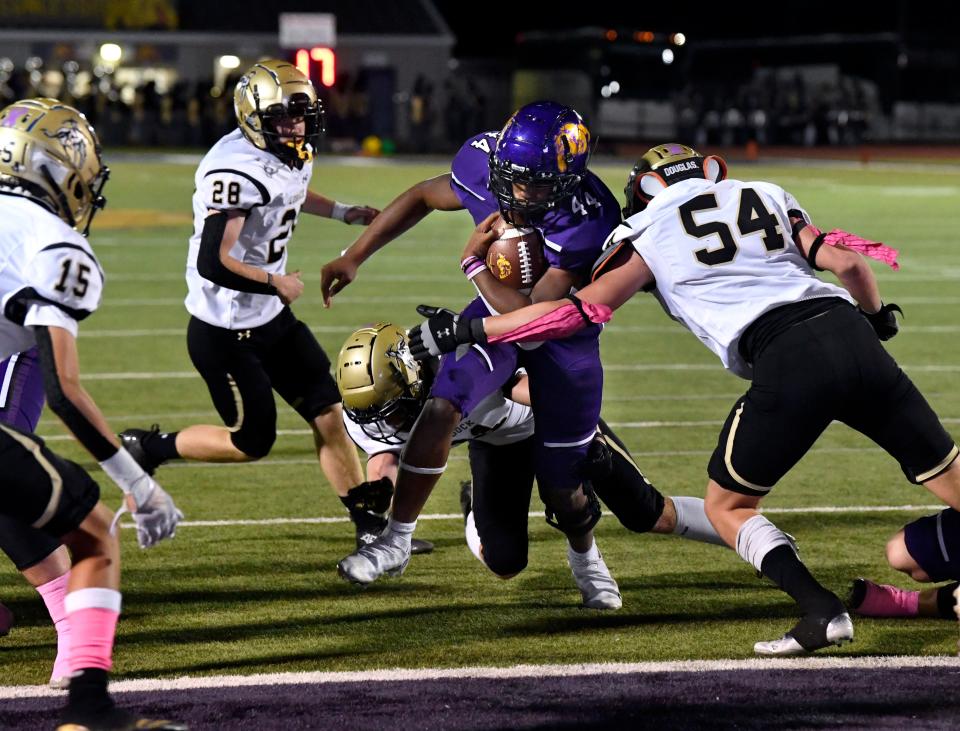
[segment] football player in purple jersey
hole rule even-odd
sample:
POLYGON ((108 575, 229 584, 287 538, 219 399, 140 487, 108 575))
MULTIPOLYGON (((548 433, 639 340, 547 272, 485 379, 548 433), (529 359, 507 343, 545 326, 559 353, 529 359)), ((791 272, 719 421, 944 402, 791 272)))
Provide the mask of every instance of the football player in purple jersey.
MULTIPOLYGON (((620 209, 612 193, 587 167, 590 151, 590 133, 577 111, 552 101, 524 105, 508 120, 501 133, 485 132, 468 139, 454 158, 449 173, 419 183, 396 198, 342 256, 323 267, 321 287, 326 304, 356 277, 360 263, 434 210, 467 210, 484 231, 479 246, 468 246, 461 266, 480 294, 463 312, 466 318, 511 311, 537 301, 565 295, 583 285, 607 235, 620 223, 620 209), (485 266, 477 266, 495 235, 488 232, 497 213, 510 224, 536 227, 543 236, 549 268, 529 293, 513 290, 498 282, 485 266)), ((344 578, 366 585, 385 573, 402 573, 408 561, 410 538, 422 507, 445 468, 453 430, 480 400, 503 384, 519 366, 527 369, 535 420, 535 467, 539 491, 547 507, 548 520, 568 536, 568 557, 581 590, 588 584, 593 606, 620 607, 620 593, 595 545, 592 532, 601 512, 595 496, 583 490, 576 468, 585 458, 599 419, 603 376, 599 355, 599 327, 592 327, 568 339, 525 350, 514 347, 472 348, 445 362, 402 456, 391 519, 380 539, 340 561, 339 569, 344 578)))

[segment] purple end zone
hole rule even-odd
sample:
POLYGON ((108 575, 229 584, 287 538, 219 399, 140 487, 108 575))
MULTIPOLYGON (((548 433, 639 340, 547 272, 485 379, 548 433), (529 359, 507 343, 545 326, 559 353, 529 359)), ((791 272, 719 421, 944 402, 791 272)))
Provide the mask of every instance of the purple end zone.
MULTIPOLYGON (((400 682, 392 681, 287 685, 116 694, 119 703, 149 716, 174 718, 188 723, 193 731, 233 729, 299 731, 309 729, 416 729, 446 731, 508 729, 746 729, 843 727, 861 729, 947 729, 960 727, 960 667, 935 668, 806 669, 608 674, 566 677, 490 679, 468 678, 400 682)), ((58 698, 4 700, 0 707, 0 727, 14 729, 50 728, 62 700, 58 698)))

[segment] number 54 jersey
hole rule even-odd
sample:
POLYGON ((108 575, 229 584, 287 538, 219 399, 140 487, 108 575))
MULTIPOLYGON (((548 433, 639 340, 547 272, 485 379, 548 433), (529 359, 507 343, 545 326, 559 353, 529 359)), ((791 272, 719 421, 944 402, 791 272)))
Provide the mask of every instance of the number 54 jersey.
POLYGON ((657 193, 645 210, 632 216, 612 233, 610 242, 629 240, 651 270, 657 283, 654 292, 666 313, 689 329, 722 360, 724 366, 740 377, 751 379, 752 368, 738 352, 739 339, 749 326, 764 313, 783 305, 821 297, 839 297, 852 301, 845 289, 819 280, 791 236, 790 215, 809 220, 792 196, 774 183, 727 180, 716 182, 693 179, 678 182, 657 193))
POLYGON ((288 243, 296 225, 300 209, 305 199, 312 172, 312 162, 307 162, 298 170, 284 164, 273 155, 250 144, 238 129, 222 137, 203 158, 196 173, 193 200, 194 230, 189 243, 186 277, 189 291, 185 301, 186 308, 194 316, 211 325, 232 330, 253 328, 269 322, 284 308, 277 296, 241 292, 217 285, 201 276, 196 269, 204 223, 210 211, 240 211, 246 218, 240 236, 229 252, 232 257, 275 275, 285 273, 288 243))
POLYGON ((0 324, 0 360, 32 347, 36 341, 31 327, 42 326, 62 327, 77 337, 78 322, 93 313, 100 304, 104 282, 103 272, 86 238, 37 203, 14 195, 0 195, 0 324))

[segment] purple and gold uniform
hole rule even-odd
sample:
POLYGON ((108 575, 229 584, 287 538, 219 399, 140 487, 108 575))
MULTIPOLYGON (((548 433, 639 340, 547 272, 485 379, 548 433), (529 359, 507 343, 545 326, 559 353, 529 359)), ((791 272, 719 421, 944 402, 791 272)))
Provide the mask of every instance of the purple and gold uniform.
MULTIPOLYGON (((598 423, 601 405, 603 374, 599 356, 599 326, 590 327, 565 340, 552 341, 530 350, 501 345, 475 345, 459 358, 447 358, 436 378, 431 395, 451 401, 465 417, 479 401, 518 367, 525 367, 530 377, 530 391, 536 426, 538 482, 555 489, 575 489, 579 483, 574 467, 585 455, 598 423)), ((550 266, 583 274, 585 280, 608 235, 620 223, 620 209, 612 194, 598 177, 587 171, 577 189, 544 214, 535 224, 545 241, 545 254, 550 266)), ((451 164, 451 187, 477 224, 499 208, 497 199, 490 189, 489 156, 497 141, 497 132, 488 132, 474 136, 465 142, 451 164)), ((464 317, 481 317, 497 313, 481 296, 472 301, 463 312, 464 317)))

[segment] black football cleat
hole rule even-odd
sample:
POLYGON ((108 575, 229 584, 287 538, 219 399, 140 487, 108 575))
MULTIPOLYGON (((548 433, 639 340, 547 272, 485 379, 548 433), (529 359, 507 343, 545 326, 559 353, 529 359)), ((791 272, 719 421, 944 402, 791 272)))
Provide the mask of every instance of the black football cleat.
POLYGON ((164 461, 151 456, 144 448, 144 443, 159 436, 161 432, 158 425, 154 423, 149 430, 132 428, 122 431, 118 436, 122 445, 131 455, 134 459, 151 477, 164 461))
POLYGON ((831 617, 823 615, 807 615, 796 624, 793 629, 777 640, 754 643, 755 654, 769 656, 790 656, 807 654, 832 645, 838 646, 854 640, 854 629, 848 612, 842 612, 831 617))
POLYGON ((128 711, 114 707, 108 710, 95 713, 82 713, 65 709, 56 731, 188 731, 188 725, 175 721, 138 717, 128 711))

